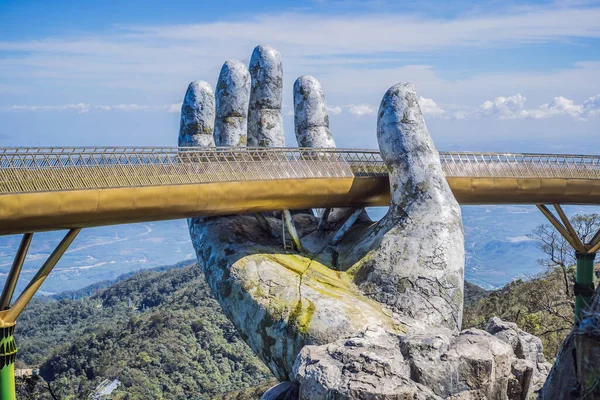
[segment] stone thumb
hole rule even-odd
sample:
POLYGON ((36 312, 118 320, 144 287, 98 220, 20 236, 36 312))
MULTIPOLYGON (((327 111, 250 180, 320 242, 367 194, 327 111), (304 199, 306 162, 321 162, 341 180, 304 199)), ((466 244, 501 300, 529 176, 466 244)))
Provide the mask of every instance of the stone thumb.
POLYGON ((377 136, 382 158, 390 170, 390 188, 391 194, 390 215, 400 217, 408 215, 412 207, 425 202, 449 202, 457 204, 445 178, 442 168, 439 155, 428 132, 418 101, 415 88, 412 83, 399 83, 390 88, 383 97, 378 113, 377 136))

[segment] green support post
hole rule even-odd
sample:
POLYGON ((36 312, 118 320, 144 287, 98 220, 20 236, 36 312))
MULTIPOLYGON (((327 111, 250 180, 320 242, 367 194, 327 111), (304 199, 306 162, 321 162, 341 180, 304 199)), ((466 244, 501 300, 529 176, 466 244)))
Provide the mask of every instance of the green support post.
POLYGON ((17 350, 16 344, 14 338, 15 325, 10 326, 0 327, 0 400, 16 400, 16 392, 14 370, 14 366, 17 350))
POLYGON ((575 321, 577 322, 581 319, 582 313, 589 304, 594 293, 594 284, 593 280, 594 276, 594 260, 597 253, 582 253, 576 252, 577 267, 576 274, 575 292, 576 296, 575 307, 575 321))

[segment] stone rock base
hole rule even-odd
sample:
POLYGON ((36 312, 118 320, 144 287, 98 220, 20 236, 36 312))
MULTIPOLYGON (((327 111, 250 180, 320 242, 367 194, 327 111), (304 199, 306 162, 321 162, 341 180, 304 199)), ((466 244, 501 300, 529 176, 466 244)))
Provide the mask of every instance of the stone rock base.
MULTIPOLYGON (((519 329, 516 325, 494 318, 489 323, 486 331, 478 329, 468 329, 456 334, 444 329, 431 330, 402 335, 379 331, 368 331, 359 337, 339 340, 329 344, 317 346, 305 346, 297 357, 294 367, 294 376, 299 388, 296 398, 301 400, 358 399, 412 399, 416 400, 443 399, 461 400, 504 399, 527 400, 533 393, 534 389, 542 385, 551 366, 544 360, 540 339, 519 329)), ((294 392, 298 389, 288 382, 294 392)))

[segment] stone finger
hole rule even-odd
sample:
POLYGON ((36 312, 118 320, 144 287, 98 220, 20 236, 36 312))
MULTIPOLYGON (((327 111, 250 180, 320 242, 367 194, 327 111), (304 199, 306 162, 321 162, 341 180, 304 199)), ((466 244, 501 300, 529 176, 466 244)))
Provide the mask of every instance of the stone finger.
POLYGON ((443 172, 438 152, 428 131, 418 102, 415 87, 409 83, 401 83, 389 88, 379 107, 377 133, 381 155, 389 170, 391 199, 389 211, 373 230, 371 237, 366 237, 362 244, 355 247, 356 253, 369 254, 369 258, 360 262, 357 282, 364 289, 373 292, 376 300, 389 306, 401 322, 411 320, 413 325, 424 328, 439 327, 460 330, 462 317, 464 274, 464 241, 460 208, 450 189, 443 172))
POLYGON ((215 143, 213 137, 215 113, 215 100, 213 91, 211 87, 207 82, 201 81, 194 81, 189 84, 182 104, 178 142, 179 147, 214 147, 215 143))
POLYGON ((280 53, 272 47, 260 45, 254 49, 250 62, 249 69, 251 80, 251 85, 248 118, 248 147, 285 147, 282 111, 283 67, 280 53))
MULTIPOLYGON (((298 78, 294 85, 294 113, 295 131, 298 147, 332 148, 336 147, 335 142, 329 128, 329 119, 327 110, 327 106, 322 88, 318 80, 311 76, 305 75, 298 78)), ((332 209, 324 209, 321 214, 321 219, 319 223, 319 230, 323 230, 327 227, 337 229, 354 213, 354 209, 350 208, 336 208, 332 209)), ((359 221, 369 221, 368 215, 364 211, 358 218, 359 221)))
POLYGON ((316 78, 306 75, 298 77, 294 84, 294 116, 295 134, 299 147, 335 148, 335 142, 329 130, 329 119, 324 94, 320 84, 316 78))
POLYGON ((223 66, 219 76, 215 95, 216 105, 216 112, 214 138, 216 146, 223 147, 242 147, 246 146, 247 138, 247 126, 248 110, 251 78, 247 68, 244 64, 236 60, 228 60, 223 66))

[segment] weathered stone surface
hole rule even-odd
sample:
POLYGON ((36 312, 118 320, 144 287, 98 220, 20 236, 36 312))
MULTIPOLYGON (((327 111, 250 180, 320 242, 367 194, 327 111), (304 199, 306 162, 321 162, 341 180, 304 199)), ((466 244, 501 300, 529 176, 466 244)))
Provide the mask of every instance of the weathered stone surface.
POLYGON ((515 323, 502 321, 500 318, 494 317, 489 322, 485 330, 511 346, 516 356, 520 359, 530 361, 535 366, 532 379, 535 387, 538 388, 543 384, 552 366, 551 364, 546 361, 543 352, 543 345, 539 338, 520 329, 515 323))
POLYGON ((329 119, 323 91, 318 80, 311 76, 304 75, 298 78, 294 84, 294 112, 295 134, 299 147, 313 147, 328 148, 335 147, 335 143, 329 129, 329 119))
POLYGON ((596 399, 600 398, 600 314, 583 319, 580 323, 574 337, 575 341, 576 359, 576 368, 579 387, 580 398, 592 398, 596 399))
POLYGON ((585 313, 584 317, 567 337, 561 348, 549 374, 540 392, 540 399, 571 400, 581 398, 600 399, 600 387, 598 383, 600 379, 600 334, 600 286, 598 286, 591 304, 585 313))
POLYGON ((249 70, 251 77, 251 87, 248 120, 248 147, 285 147, 282 110, 283 71, 280 53, 272 47, 259 45, 255 48, 250 61, 249 70))
POLYGON ((421 329, 429 327, 445 327, 455 330, 461 329, 464 277, 464 241, 460 208, 449 187, 442 171, 439 155, 426 128, 413 84, 398 84, 388 90, 381 103, 377 128, 379 145, 383 159, 390 170, 391 200, 389 211, 382 220, 350 248, 343 248, 350 256, 345 262, 362 290, 379 302, 388 305, 399 322, 421 329))
MULTIPOLYGON (((311 76, 301 76, 296 81, 294 85, 294 118, 296 139, 299 147, 332 148, 336 147, 334 139, 329 130, 329 121, 326 104, 322 88, 318 80, 311 76)), ((351 208, 335 208, 330 210, 330 214, 327 220, 327 226, 333 229, 339 228, 344 222, 355 210, 351 208)), ((370 221, 365 210, 358 218, 362 221, 370 221)))
MULTIPOLYGON (((337 214, 353 212, 348 209, 332 215, 333 223, 324 231, 317 231, 318 218, 306 214, 294 215, 294 223, 299 232, 305 252, 301 255, 283 251, 279 238, 264 234, 253 217, 243 216, 190 220, 190 230, 193 243, 209 284, 226 313, 252 348, 281 380, 289 378, 294 360, 302 347, 308 344, 325 344, 339 338, 354 336, 369 329, 381 329, 391 332, 401 332, 410 328, 445 326, 455 329, 460 320, 462 293, 462 232, 458 208, 445 183, 439 162, 433 163, 437 155, 423 123, 418 131, 392 131, 395 140, 403 140, 420 148, 424 142, 428 147, 420 152, 413 151, 403 170, 395 160, 402 157, 394 153, 405 150, 380 139, 382 147, 387 146, 388 163, 393 173, 414 174, 413 181, 421 188, 416 196, 410 191, 406 200, 398 189, 393 199, 395 205, 408 201, 407 216, 398 216, 397 208, 375 226, 362 218, 355 223, 338 246, 328 246, 336 230, 345 220, 337 214)), ((303 95, 305 100, 295 102, 299 145, 329 147, 334 145, 328 130, 325 105, 320 87, 314 78, 302 77, 297 81, 295 95, 303 95), (314 127, 318 130, 301 130, 314 127)), ((269 223, 275 231, 281 231, 281 222, 267 215, 269 223)), ((402 182, 403 177, 393 176, 391 182, 402 182)), ((411 111, 414 118, 420 117, 420 110, 411 111)), ((419 104, 415 102, 404 106, 409 108, 419 104)))
POLYGON ((218 79, 216 91, 216 114, 214 138, 217 146, 246 146, 247 138, 247 123, 249 99, 251 80, 250 75, 245 65, 239 61, 235 60, 226 61, 222 68, 218 79))
POLYGON ((556 400, 573 400, 572 393, 578 386, 577 375, 575 370, 574 351, 574 335, 571 333, 566 339, 558 354, 554 364, 540 392, 539 399, 556 400))
POLYGON ((300 385, 300 400, 351 399, 440 399, 432 391, 410 379, 410 366, 406 362, 400 350, 398 337, 379 331, 366 331, 361 337, 338 340, 330 344, 319 346, 305 346, 299 355, 294 368, 296 379, 300 385))
POLYGON ((507 398, 512 399, 520 399, 525 400, 529 399, 532 393, 532 389, 536 389, 532 386, 532 382, 534 373, 534 369, 529 361, 520 359, 516 360, 513 360, 511 367, 511 373, 513 375, 509 377, 507 389, 507 398))
POLYGON ((189 84, 182 104, 178 145, 181 147, 192 147, 199 146, 204 147, 215 146, 213 135, 215 115, 215 101, 213 92, 211 86, 207 83, 203 81, 194 81, 189 84))
POLYGON ((430 331, 400 335, 379 331, 368 331, 359 337, 339 340, 327 345, 304 347, 296 360, 294 371, 300 387, 300 399, 365 399, 369 398, 388 399, 406 398, 429 399, 435 398, 472 400, 479 399, 527 399, 530 393, 534 366, 533 362, 516 357, 510 345, 484 331, 473 329, 466 330, 458 334, 443 328, 430 331))

